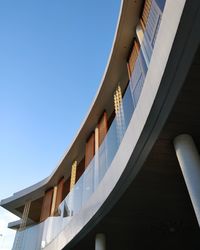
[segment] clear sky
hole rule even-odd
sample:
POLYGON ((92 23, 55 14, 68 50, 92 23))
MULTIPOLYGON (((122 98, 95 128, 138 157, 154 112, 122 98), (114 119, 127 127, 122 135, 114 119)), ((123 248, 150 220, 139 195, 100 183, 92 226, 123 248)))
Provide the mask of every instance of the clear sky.
MULTIPOLYGON (((0 171, 0 199, 6 198, 13 193, 33 184, 48 176, 55 167, 75 136, 88 110, 97 90, 104 72, 111 48, 117 21, 120 4, 120 0, 39 0, 0 0, 0 171)), ((12 236, 11 231, 5 229, 7 222, 16 218, 0 208, 0 250, 11 249, 12 236)))

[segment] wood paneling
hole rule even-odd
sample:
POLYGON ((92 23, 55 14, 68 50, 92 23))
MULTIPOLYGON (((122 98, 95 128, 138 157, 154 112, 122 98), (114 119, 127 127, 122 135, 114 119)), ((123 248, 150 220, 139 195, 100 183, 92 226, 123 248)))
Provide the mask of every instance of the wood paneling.
POLYGON ((74 161, 72 165, 71 172, 70 187, 70 192, 72 190, 76 182, 76 178, 77 166, 77 161, 74 161))
POLYGON ((152 0, 146 0, 144 4, 144 5, 142 16, 142 20, 145 27, 147 24, 149 13, 151 8, 152 0))
POLYGON ((134 66, 136 62, 138 56, 139 50, 139 45, 137 41, 134 41, 134 43, 129 59, 127 64, 129 77, 130 78, 134 68, 134 66))
POLYGON ((53 193, 52 203, 51 208, 51 216, 54 216, 55 212, 56 199, 57 195, 57 186, 58 185, 54 186, 53 193))
POLYGON ((108 127, 108 121, 107 114, 108 113, 104 112, 98 124, 98 128, 99 136, 98 140, 99 146, 100 146, 103 140, 107 133, 108 127))
POLYGON ((89 138, 86 143, 85 158, 85 169, 86 169, 93 157, 95 153, 95 136, 93 132, 89 138))
POLYGON ((53 188, 45 192, 45 195, 43 199, 42 209, 41 212, 40 221, 43 221, 50 216, 51 212, 52 199, 53 193, 53 188))
MULTIPOLYGON (((40 220, 42 205, 43 201, 43 197, 40 198, 31 202, 30 210, 29 212, 29 216, 27 216, 35 222, 39 222, 40 220)), ((21 213, 23 213, 24 207, 24 205, 15 209, 21 213)))
POLYGON ((63 192, 64 182, 64 178, 61 178, 59 182, 58 181, 57 189, 57 193, 55 207, 55 215, 57 215, 58 210, 58 206, 59 206, 63 199, 63 192))

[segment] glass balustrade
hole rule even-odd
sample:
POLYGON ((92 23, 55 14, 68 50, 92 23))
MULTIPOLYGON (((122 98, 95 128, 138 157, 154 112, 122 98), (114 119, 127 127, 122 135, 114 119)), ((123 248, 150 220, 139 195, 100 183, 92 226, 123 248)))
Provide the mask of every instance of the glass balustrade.
POLYGON ((119 137, 117 129, 122 124, 116 124, 120 122, 115 118, 112 123, 102 143, 99 148, 98 152, 95 155, 82 175, 72 189, 63 202, 65 202, 65 207, 62 207, 68 211, 69 215, 73 215, 79 211, 84 205, 94 192, 98 186, 110 166, 115 155, 119 147, 121 141, 126 130, 128 126, 134 110, 133 100, 129 84, 123 97, 122 105, 121 109, 123 113, 121 119, 123 123, 123 128, 119 137))

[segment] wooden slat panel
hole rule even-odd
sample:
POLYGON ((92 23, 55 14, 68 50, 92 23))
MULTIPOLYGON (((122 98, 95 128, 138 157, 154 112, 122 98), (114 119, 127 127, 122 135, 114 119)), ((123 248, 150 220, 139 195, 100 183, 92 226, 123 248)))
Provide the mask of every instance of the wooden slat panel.
POLYGON ((85 167, 86 169, 88 165, 92 159, 95 153, 95 137, 93 132, 92 134, 89 138, 86 144, 85 157, 85 167))
POLYGON ((104 112, 98 124, 99 139, 98 137, 99 146, 100 146, 103 140, 107 133, 108 127, 108 121, 107 114, 108 113, 104 112))
POLYGON ((25 202, 24 211, 23 209, 22 219, 20 224, 19 231, 21 231, 25 229, 26 227, 27 222, 30 209, 31 204, 31 200, 29 200, 25 202))
POLYGON ((128 70, 129 76, 130 77, 133 71, 134 67, 135 64, 138 56, 139 50, 139 45, 137 41, 134 41, 134 43, 133 48, 128 61, 128 65, 126 66, 128 66, 128 70))
POLYGON ((145 32, 145 26, 142 19, 140 19, 140 22, 139 22, 142 28, 143 32, 145 32))
POLYGON ((51 216, 54 216, 55 212, 55 208, 57 193, 57 186, 58 185, 54 186, 53 196, 52 200, 51 211, 51 216))
POLYGON ((146 0, 144 6, 142 16, 143 23, 145 27, 146 27, 146 26, 148 19, 149 13, 151 8, 152 0, 146 0))
POLYGON ((43 221, 50 216, 51 212, 52 199, 53 193, 53 188, 45 192, 45 195, 43 199, 42 209, 41 212, 40 221, 43 221))
POLYGON ((70 192, 74 186, 76 182, 76 178, 77 166, 77 161, 74 161, 72 165, 71 172, 70 188, 70 192))
POLYGON ((62 179, 58 182, 57 189, 57 193, 55 207, 55 214, 57 214, 58 207, 62 201, 63 199, 63 190, 64 182, 64 178, 60 178, 62 179))

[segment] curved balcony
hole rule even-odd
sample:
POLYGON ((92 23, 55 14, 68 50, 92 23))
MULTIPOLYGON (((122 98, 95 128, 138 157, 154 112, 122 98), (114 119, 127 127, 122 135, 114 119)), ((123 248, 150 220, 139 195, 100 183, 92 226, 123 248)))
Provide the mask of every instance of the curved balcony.
MULTIPOLYGON (((57 217, 49 217, 44 221, 36 225, 28 227, 24 230, 17 233, 16 239, 14 245, 15 250, 20 244, 20 249, 62 249, 66 246, 71 245, 93 228, 114 205, 133 180, 139 171, 149 152, 153 143, 170 111, 170 103, 171 97, 174 93, 178 93, 179 89, 173 82, 169 87, 168 90, 163 92, 164 81, 163 76, 170 65, 171 61, 174 57, 171 53, 172 48, 176 48, 179 44, 175 39, 184 8, 185 1, 178 2, 172 1, 167 1, 164 8, 164 1, 160 1, 154 0, 155 7, 150 10, 148 19, 146 20, 145 29, 142 35, 139 34, 141 27, 137 26, 138 40, 142 40, 132 70, 129 71, 129 82, 124 76, 123 80, 125 83, 122 88, 123 97, 115 107, 115 116, 101 144, 82 175, 78 180, 59 206, 57 217), (165 113, 161 112, 166 103, 168 108, 165 113), (170 35, 165 31, 170 29, 170 35)), ((91 120, 91 116, 97 113, 97 107, 100 103, 100 97, 105 93, 106 98, 114 93, 114 97, 120 94, 117 92, 120 88, 117 84, 119 77, 112 89, 112 87, 106 92, 106 83, 110 78, 106 75, 103 84, 98 93, 95 101, 81 131, 75 141, 66 157, 52 175, 48 179, 37 185, 16 195, 15 199, 26 198, 32 192, 33 197, 39 189, 43 190, 52 185, 51 181, 58 172, 62 172, 64 167, 62 164, 71 158, 74 153, 72 149, 76 143, 83 135, 86 124, 91 120)), ((141 8, 141 4, 131 5, 130 1, 125 0, 122 5, 118 30, 111 57, 106 73, 109 74, 109 70, 117 53, 117 45, 119 42, 119 34, 127 25, 125 17, 130 16, 136 9, 138 13, 141 8)), ((126 65, 120 55, 121 60, 119 60, 122 68, 126 65)), ((139 18, 134 23, 135 28, 139 18)), ((81 148, 77 146, 76 151, 81 148)))

